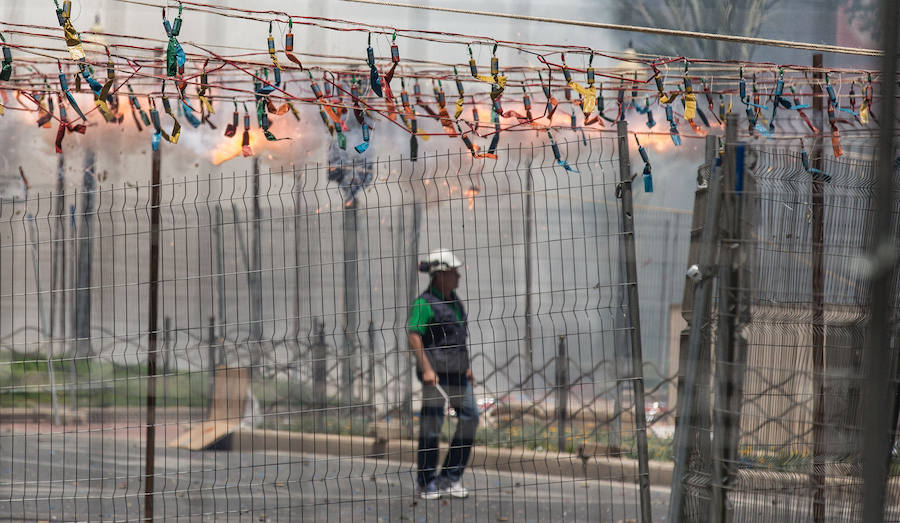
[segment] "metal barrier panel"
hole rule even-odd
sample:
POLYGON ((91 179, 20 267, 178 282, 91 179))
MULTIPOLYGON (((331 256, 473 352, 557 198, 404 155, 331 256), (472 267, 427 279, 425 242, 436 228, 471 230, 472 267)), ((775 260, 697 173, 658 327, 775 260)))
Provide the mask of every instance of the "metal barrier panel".
MULTIPOLYGON (((714 448, 701 452, 694 442, 683 481, 682 520, 775 521, 861 521, 862 508, 862 445, 865 375, 862 363, 870 310, 865 253, 871 239, 876 171, 868 150, 851 152, 840 158, 827 157, 807 171, 801 160, 801 149, 776 140, 773 146, 743 146, 741 188, 726 179, 718 221, 717 258, 700 262, 719 266, 712 310, 698 333, 712 345, 713 375, 696 376, 713 390, 705 405, 711 406, 714 424, 692 427, 698 434, 708 434, 714 448), (734 270, 733 279, 722 276, 734 270), (722 328, 731 321, 732 331, 722 328)), ((884 511, 888 519, 900 516, 893 464, 884 511)), ((896 424, 897 361, 889 361, 893 401, 879 407, 896 424)), ((897 347, 898 283, 895 270, 893 280, 891 347, 897 347)), ((900 201, 894 194, 891 227, 899 231, 900 201)), ((684 372, 697 372, 694 365, 684 372)))
MULTIPOLYGON (((0 203, 0 515, 14 519, 140 519, 144 517, 145 465, 153 460, 154 518, 418 520, 431 517, 488 520, 649 520, 649 506, 642 508, 639 463, 649 460, 637 443, 645 405, 633 395, 643 375, 633 367, 628 289, 638 286, 626 268, 622 216, 619 154, 615 139, 592 139, 558 144, 573 170, 565 169, 547 146, 508 148, 497 163, 474 159, 467 153, 423 155, 414 163, 402 158, 164 181, 161 187, 158 321, 154 412, 149 417, 147 364, 151 187, 95 184, 93 163, 86 159, 84 190, 0 203), (416 270, 418 261, 436 248, 450 249, 464 262, 459 293, 466 308, 478 425, 463 482, 470 499, 419 500, 416 494, 416 462, 422 391, 406 336, 410 306, 429 281, 416 270), (145 452, 148 415, 155 432, 154 454, 145 452)), ((664 222, 684 232, 688 219, 638 207, 631 218, 649 230, 664 222)), ((667 370, 652 362, 651 397, 668 386, 667 370)), ((440 443, 446 449, 462 413, 449 408, 440 443)), ((656 288, 664 311, 672 300, 672 282, 656 288)), ((667 496, 653 493, 652 504, 664 506, 667 496)), ((638 236, 638 251, 653 248, 638 236)))

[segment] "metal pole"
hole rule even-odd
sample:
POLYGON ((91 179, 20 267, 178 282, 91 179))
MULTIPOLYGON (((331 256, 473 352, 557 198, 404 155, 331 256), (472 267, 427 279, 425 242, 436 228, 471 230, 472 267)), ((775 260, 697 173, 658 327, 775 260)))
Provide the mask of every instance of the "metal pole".
POLYGON ((736 232, 738 217, 735 185, 737 178, 737 116, 733 114, 726 118, 726 148, 723 198, 721 202, 724 234, 719 254, 718 275, 718 285, 719 295, 716 352, 714 430, 713 447, 713 491, 710 520, 715 521, 727 521, 726 485, 732 476, 732 462, 729 458, 735 453, 730 436, 734 421, 730 408, 736 387, 733 370, 735 355, 735 328, 737 312, 736 293, 737 273, 733 265, 737 237, 736 232))
POLYGON ((527 377, 523 384, 523 388, 530 393, 530 400, 534 402, 534 367, 533 344, 533 321, 532 298, 533 289, 532 270, 532 262, 534 249, 532 237, 533 219, 533 179, 532 172, 533 154, 530 154, 526 177, 525 202, 525 238, 524 242, 525 252, 524 264, 525 278, 525 305, 524 309, 525 321, 524 345, 527 361, 527 377))
POLYGON ((164 347, 164 361, 163 372, 164 376, 163 383, 163 398, 168 398, 169 396, 170 377, 171 359, 170 335, 171 327, 171 318, 167 316, 164 319, 163 345, 164 347))
POLYGON ((354 365, 354 355, 356 351, 356 335, 358 327, 358 242, 357 222, 358 218, 358 201, 354 198, 343 208, 343 255, 344 259, 343 304, 344 309, 343 320, 343 352, 341 360, 341 369, 342 373, 341 384, 341 400, 343 405, 349 405, 353 403, 354 365))
MULTIPOLYGON (((417 281, 418 277, 417 268, 417 258, 419 254, 419 245, 422 209, 423 204, 416 201, 413 205, 413 217, 412 232, 410 238, 410 247, 408 252, 406 268, 408 280, 407 289, 407 312, 418 295, 417 281)), ((412 352, 407 350, 406 364, 407 370, 404 377, 405 381, 403 404, 403 414, 405 418, 405 432, 411 439, 413 432, 412 401, 413 380, 416 364, 412 352)))
POLYGON ((224 342, 226 332, 225 331, 227 323, 225 308, 225 284, 224 261, 224 239, 222 231, 223 223, 223 211, 221 205, 216 203, 215 221, 216 253, 217 275, 216 274, 218 310, 217 315, 220 321, 219 334, 220 339, 224 342))
POLYGON ((900 1, 883 0, 881 12, 885 53, 882 64, 880 132, 876 158, 877 177, 875 199, 874 233, 869 255, 872 269, 870 292, 870 318, 866 367, 868 380, 866 408, 864 413, 863 458, 864 496, 863 521, 882 521, 884 516, 884 501, 894 420, 883 414, 884 406, 888 404, 889 380, 888 367, 885 363, 889 360, 889 313, 892 294, 891 274, 896 264, 896 245, 893 241, 891 223, 893 184, 894 132, 897 63, 896 59, 898 48, 896 28, 900 22, 900 1))
POLYGON ((634 398, 634 415, 638 454, 640 500, 642 521, 649 523, 652 519, 651 511, 648 446, 647 442, 642 357, 641 331, 638 296, 638 286, 635 249, 631 167, 628 143, 627 122, 621 119, 617 124, 617 131, 620 181, 618 186, 621 190, 621 216, 623 228, 622 233, 624 241, 626 268, 626 282, 630 323, 631 361, 631 378, 634 398))
POLYGON ((64 337, 69 345, 67 352, 70 356, 70 409, 74 411, 77 407, 77 385, 76 348, 72 340, 74 332, 75 318, 74 295, 72 288, 75 282, 76 237, 75 204, 69 205, 69 234, 66 242, 70 254, 68 264, 68 283, 65 288, 63 300, 68 311, 63 320, 65 327, 64 337))
POLYGON ((51 277, 51 290, 49 320, 49 332, 51 347, 51 352, 55 352, 55 347, 57 320, 57 302, 60 297, 60 282, 65 280, 64 251, 65 253, 64 242, 60 240, 64 233, 65 223, 65 208, 64 175, 65 163, 63 154, 59 154, 57 160, 56 200, 53 212, 55 219, 51 249, 52 266, 51 277))
MULTIPOLYGON (((825 518, 824 463, 825 445, 824 440, 825 394, 824 313, 824 182, 821 176, 811 176, 812 188, 812 287, 813 309, 812 327, 813 393, 814 412, 813 423, 813 459, 810 482, 814 489, 813 504, 813 520, 817 523, 821 523, 825 518)), ((823 61, 823 54, 813 54, 813 61, 813 109, 814 125, 821 131, 815 136, 812 157, 812 166, 823 173, 824 155, 822 130, 823 128, 823 95, 821 86, 823 61)))
MULTIPOLYGON (((691 424, 695 416, 709 425, 708 400, 708 382, 709 356, 707 343, 709 307, 712 297, 716 240, 718 233, 722 183, 721 171, 711 167, 706 196, 706 206, 697 265, 688 269, 690 274, 695 274, 692 296, 687 353, 679 370, 684 373, 683 387, 678 398, 678 409, 681 413, 677 420, 674 441, 674 465, 669 505, 668 520, 677 523, 683 517, 684 493, 683 483, 686 475, 693 441, 691 424)), ((705 443, 708 449, 708 436, 705 443)), ((701 432, 701 437, 708 434, 701 432)))
POLYGON ((92 283, 93 238, 93 223, 96 188, 95 167, 95 154, 92 148, 87 148, 85 152, 85 162, 83 176, 83 185, 81 229, 79 239, 77 270, 75 284, 75 305, 74 309, 75 323, 76 353, 80 356, 92 356, 91 337, 92 283))
POLYGON ((152 176, 150 216, 150 239, 148 329, 147 391, 146 402, 145 478, 144 519, 148 521, 154 520, 154 508, 153 501, 155 470, 156 389, 157 361, 157 335, 159 280, 159 249, 161 184, 160 177, 160 149, 152 151, 152 161, 151 166, 152 176))
POLYGON ((251 299, 250 310, 250 338, 251 374, 260 372, 262 329, 261 317, 262 313, 261 264, 261 249, 260 226, 261 213, 259 201, 260 183, 259 162, 258 157, 254 155, 252 165, 252 179, 253 187, 252 210, 253 214, 252 223, 253 235, 251 241, 250 294, 251 299))
POLYGON ((556 409, 557 413, 558 439, 558 452, 566 452, 568 424, 569 381, 568 372, 568 360, 564 335, 559 336, 558 354, 556 361, 556 379, 557 395, 556 399, 557 403, 556 409))

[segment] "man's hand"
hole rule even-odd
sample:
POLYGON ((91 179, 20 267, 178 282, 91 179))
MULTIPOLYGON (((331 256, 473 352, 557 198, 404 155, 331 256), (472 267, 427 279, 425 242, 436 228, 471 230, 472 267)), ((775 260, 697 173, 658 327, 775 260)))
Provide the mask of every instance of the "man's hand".
POLYGON ((438 382, 438 375, 430 368, 428 368, 422 371, 422 380, 424 384, 429 385, 436 385, 438 382))
POLYGON ((469 382, 471 383, 472 387, 475 387, 477 384, 471 369, 470 367, 466 372, 466 376, 469 382))

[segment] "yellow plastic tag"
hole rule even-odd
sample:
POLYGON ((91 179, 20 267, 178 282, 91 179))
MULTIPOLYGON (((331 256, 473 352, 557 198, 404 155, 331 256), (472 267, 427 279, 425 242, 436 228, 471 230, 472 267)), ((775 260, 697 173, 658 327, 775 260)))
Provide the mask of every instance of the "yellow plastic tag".
POLYGON ((590 87, 586 88, 579 85, 573 81, 569 81, 568 86, 583 97, 582 105, 582 109, 585 116, 589 115, 593 110, 596 105, 596 87, 590 87))
POLYGON ((199 96, 199 98, 202 104, 206 109, 209 114, 215 114, 213 107, 210 101, 204 96, 199 96))
POLYGON ((463 106, 464 102, 462 97, 461 97, 457 99, 456 104, 456 108, 454 118, 458 119, 461 114, 463 110, 463 106))
POLYGON ((696 115, 697 106, 696 97, 693 93, 685 93, 685 106, 684 117, 688 120, 692 120, 696 115))
POLYGON ((868 125, 869 121, 869 111, 867 103, 863 103, 860 108, 859 115, 861 123, 868 125))

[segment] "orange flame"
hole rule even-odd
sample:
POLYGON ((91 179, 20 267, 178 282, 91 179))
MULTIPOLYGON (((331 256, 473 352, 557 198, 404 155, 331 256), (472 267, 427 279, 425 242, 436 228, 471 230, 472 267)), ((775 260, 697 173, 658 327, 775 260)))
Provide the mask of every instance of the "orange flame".
POLYGON ((468 200, 468 210, 473 210, 474 208, 475 197, 480 193, 480 188, 472 186, 465 190, 463 194, 468 200))
MULTIPOLYGON (((225 137, 216 148, 211 151, 211 160, 214 165, 219 165, 234 158, 242 155, 242 150, 241 139, 243 131, 241 127, 233 138, 225 137)), ((259 154, 258 145, 266 141, 259 129, 251 129, 249 133, 250 137, 250 147, 259 154)))

